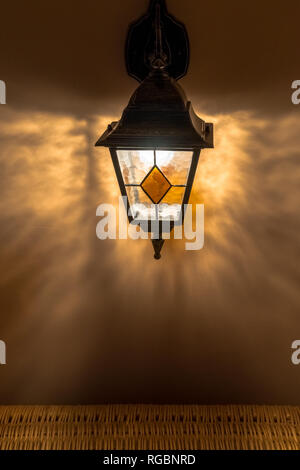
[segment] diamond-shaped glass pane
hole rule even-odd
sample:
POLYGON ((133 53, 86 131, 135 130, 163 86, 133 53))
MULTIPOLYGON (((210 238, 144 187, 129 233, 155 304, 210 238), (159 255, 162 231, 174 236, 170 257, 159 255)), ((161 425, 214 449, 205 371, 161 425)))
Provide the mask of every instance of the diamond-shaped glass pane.
POLYGON ((157 167, 154 167, 144 180, 141 186, 146 193, 155 204, 159 203, 160 201, 170 189, 171 185, 167 179, 157 167))

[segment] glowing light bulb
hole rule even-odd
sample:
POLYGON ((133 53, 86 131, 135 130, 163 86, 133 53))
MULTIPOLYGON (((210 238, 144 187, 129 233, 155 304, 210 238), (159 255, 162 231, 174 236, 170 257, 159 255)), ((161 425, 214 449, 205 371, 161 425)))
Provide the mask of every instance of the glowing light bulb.
POLYGON ((140 161, 146 165, 147 167, 153 165, 154 161, 154 153, 152 150, 148 151, 149 150, 142 150, 144 151, 139 151, 138 153, 140 161))
POLYGON ((173 158, 174 156, 174 151, 157 151, 156 154, 157 165, 160 166, 165 166, 169 164, 173 158))

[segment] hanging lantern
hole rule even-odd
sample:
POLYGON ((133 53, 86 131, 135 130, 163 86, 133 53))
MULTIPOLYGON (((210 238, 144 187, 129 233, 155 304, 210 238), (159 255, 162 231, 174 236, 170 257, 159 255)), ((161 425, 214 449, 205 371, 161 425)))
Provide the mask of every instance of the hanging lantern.
POLYGON ((126 51, 126 62, 129 75, 139 80, 141 84, 134 93, 124 111, 120 121, 111 123, 95 145, 110 148, 111 156, 122 196, 128 201, 128 218, 130 223, 139 224, 142 229, 152 233, 155 258, 159 259, 163 241, 163 233, 172 230, 174 226, 183 223, 185 207, 188 203, 200 155, 201 149, 213 147, 213 125, 205 122, 197 116, 177 81, 186 74, 189 61, 189 44, 185 27, 167 13, 164 0, 152 0, 147 15, 129 28, 126 51))

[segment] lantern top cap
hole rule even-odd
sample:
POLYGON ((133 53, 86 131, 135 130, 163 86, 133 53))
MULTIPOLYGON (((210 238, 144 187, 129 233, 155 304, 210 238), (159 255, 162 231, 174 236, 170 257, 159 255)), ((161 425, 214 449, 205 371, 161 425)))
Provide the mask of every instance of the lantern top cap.
POLYGON ((205 122, 196 115, 181 86, 163 70, 155 69, 150 72, 148 76, 135 91, 123 113, 121 121, 111 123, 95 145, 100 146, 120 148, 155 148, 190 149, 213 148, 213 125, 205 122))

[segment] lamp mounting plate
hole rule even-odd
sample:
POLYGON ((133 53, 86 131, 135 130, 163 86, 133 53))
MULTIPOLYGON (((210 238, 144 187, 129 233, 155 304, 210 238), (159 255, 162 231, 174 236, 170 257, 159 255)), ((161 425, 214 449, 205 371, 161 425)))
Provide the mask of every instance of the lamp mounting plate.
POLYGON ((169 76, 177 80, 183 78, 186 74, 188 69, 190 57, 189 41, 186 27, 167 12, 165 0, 151 0, 148 11, 145 15, 135 22, 130 25, 127 36, 125 56, 128 75, 141 82, 148 76, 152 68, 153 56, 163 57, 165 61, 165 69, 169 76))

